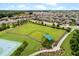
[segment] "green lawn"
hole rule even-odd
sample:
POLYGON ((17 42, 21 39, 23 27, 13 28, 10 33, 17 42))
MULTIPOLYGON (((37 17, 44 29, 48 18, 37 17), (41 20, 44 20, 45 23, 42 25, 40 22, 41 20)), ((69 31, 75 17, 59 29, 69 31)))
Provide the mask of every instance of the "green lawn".
POLYGON ((35 38, 39 41, 41 41, 39 42, 46 40, 43 38, 43 34, 45 33, 38 31, 35 32, 30 34, 30 36, 34 37, 35 38))
POLYGON ((22 53, 21 55, 28 55, 40 49, 41 47, 42 49, 42 45, 38 42, 27 37, 25 37, 17 35, 4 33, 1 35, 0 34, 0 38, 5 39, 6 39, 14 41, 20 41, 21 42, 25 41, 29 44, 28 45, 22 53))
POLYGON ((71 52, 70 43, 69 43, 72 36, 74 32, 74 30, 65 40, 61 46, 61 48, 62 46, 65 50, 63 54, 65 56, 71 56, 72 55, 71 52))
POLYGON ((37 36, 39 40, 40 38, 42 33, 43 34, 47 33, 54 37, 55 40, 57 40, 64 34, 65 30, 58 29, 46 27, 46 26, 37 25, 32 23, 29 23, 25 24, 21 26, 20 26, 15 29, 9 32, 12 32, 20 34, 27 35, 25 34, 34 35, 36 38, 37 36), (35 33, 34 34, 34 32, 35 32, 35 33), (39 32, 40 32, 40 33, 39 34, 39 32))
POLYGON ((9 40, 18 41, 22 42, 25 41, 29 44, 28 45, 21 54, 22 55, 27 55, 31 54, 36 51, 38 51, 41 47, 42 49, 42 44, 41 46, 40 42, 37 41, 27 37, 28 36, 24 36, 27 34, 33 37, 38 39, 39 41, 39 38, 41 42, 43 40, 41 39, 42 37, 43 32, 44 33, 48 33, 55 38, 56 41, 64 34, 65 30, 63 30, 51 28, 45 26, 37 25, 32 23, 28 23, 26 24, 25 24, 21 26, 19 26, 13 29, 6 30, 2 32, 0 32, 0 38, 9 40), (8 32, 8 33, 7 34, 7 32, 8 32))

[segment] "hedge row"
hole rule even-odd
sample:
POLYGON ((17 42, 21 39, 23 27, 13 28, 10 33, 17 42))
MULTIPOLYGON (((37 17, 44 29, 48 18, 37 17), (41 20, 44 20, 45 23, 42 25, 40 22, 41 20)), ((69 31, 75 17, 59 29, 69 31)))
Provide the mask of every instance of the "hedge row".
POLYGON ((21 55, 21 54, 24 50, 28 44, 28 43, 24 41, 20 47, 11 55, 13 56, 17 56, 21 55))

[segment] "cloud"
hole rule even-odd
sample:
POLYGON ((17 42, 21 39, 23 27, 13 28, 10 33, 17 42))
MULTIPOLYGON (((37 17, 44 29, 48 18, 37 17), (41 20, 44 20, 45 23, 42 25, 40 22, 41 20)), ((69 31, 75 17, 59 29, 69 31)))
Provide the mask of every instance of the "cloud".
POLYGON ((46 6, 42 5, 37 5, 35 6, 34 6, 36 10, 46 10, 48 8, 46 6))
POLYGON ((5 3, 53 3, 57 1, 58 0, 0 0, 0 2, 5 3))
POLYGON ((10 5, 10 8, 14 8, 15 6, 14 5, 10 5))
POLYGON ((66 9, 62 6, 60 6, 55 9, 57 10, 62 10, 66 9))
POLYGON ((57 3, 46 3, 47 5, 54 6, 54 7, 57 6, 57 3))
POLYGON ((28 5, 26 4, 16 4, 8 6, 10 10, 64 10, 65 8, 65 7, 57 5, 58 4, 37 4, 33 5, 35 4, 33 3, 28 5), (49 6, 46 6, 47 5, 49 6), (51 7, 50 8, 50 6, 51 6, 51 7))
POLYGON ((15 6, 17 7, 15 8, 22 10, 27 10, 25 9, 30 10, 46 10, 48 8, 44 5, 40 5, 42 4, 32 5, 31 3, 28 7, 27 4, 20 4, 15 6), (31 7, 32 7, 32 8, 31 9, 31 7))
POLYGON ((56 3, 79 3, 79 0, 57 0, 56 3))
POLYGON ((16 10, 14 9, 19 10, 25 10, 26 9, 26 5, 24 4, 20 4, 16 5, 12 5, 8 6, 10 8, 8 9, 16 10))
POLYGON ((19 8, 25 8, 27 6, 25 4, 21 4, 16 6, 19 8))
POLYGON ((57 3, 52 3, 54 4, 46 3, 16 3, 10 4, 12 3, 8 4, 7 4, 3 3, 5 4, 0 4, 1 6, 0 5, 0 10, 77 10, 75 9, 79 10, 78 5, 79 7, 79 4, 71 4, 71 3, 67 5, 68 4, 63 3, 65 4, 59 3, 61 4, 57 3), (2 6, 4 7, 1 7, 2 6))
POLYGON ((0 0, 0 3, 46 3, 50 4, 57 3, 79 3, 79 0, 0 0))
POLYGON ((51 10, 66 10, 66 8, 62 6, 55 6, 57 7, 52 7, 51 10))

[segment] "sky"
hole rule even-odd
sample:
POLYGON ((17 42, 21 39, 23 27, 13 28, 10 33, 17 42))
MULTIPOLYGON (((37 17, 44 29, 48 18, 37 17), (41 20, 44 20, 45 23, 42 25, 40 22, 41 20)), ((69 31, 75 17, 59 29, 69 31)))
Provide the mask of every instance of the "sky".
POLYGON ((0 3, 0 10, 79 10, 79 3, 0 3))
POLYGON ((0 3, 79 3, 79 0, 0 0, 0 3))

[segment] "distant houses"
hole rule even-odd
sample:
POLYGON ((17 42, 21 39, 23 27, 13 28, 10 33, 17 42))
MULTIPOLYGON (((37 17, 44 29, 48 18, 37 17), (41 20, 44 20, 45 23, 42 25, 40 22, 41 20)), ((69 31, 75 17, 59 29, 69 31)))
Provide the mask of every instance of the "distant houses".
POLYGON ((78 25, 79 27, 79 20, 76 20, 76 25, 78 25))
MULTIPOLYGON (((71 19, 77 19, 77 18, 74 18, 75 17, 75 12, 74 13, 72 11, 70 12, 69 11, 63 11, 63 12, 60 12, 60 11, 54 11, 54 12, 51 12, 49 11, 50 12, 38 11, 38 12, 33 12, 32 14, 15 15, 13 17, 5 17, 0 19, 0 23, 2 23, 2 21, 5 22, 5 23, 8 22, 8 23, 16 23, 17 21, 21 21, 21 20, 38 20, 38 21, 45 21, 45 22, 58 23, 62 25, 64 24, 69 24, 70 23, 73 21, 71 19), (73 14, 73 16, 72 15, 73 14), (74 17, 73 16, 74 16, 74 17), (4 21, 5 20, 5 21, 4 21)), ((79 23, 79 21, 76 21, 76 24, 79 25, 78 23, 79 23)))

